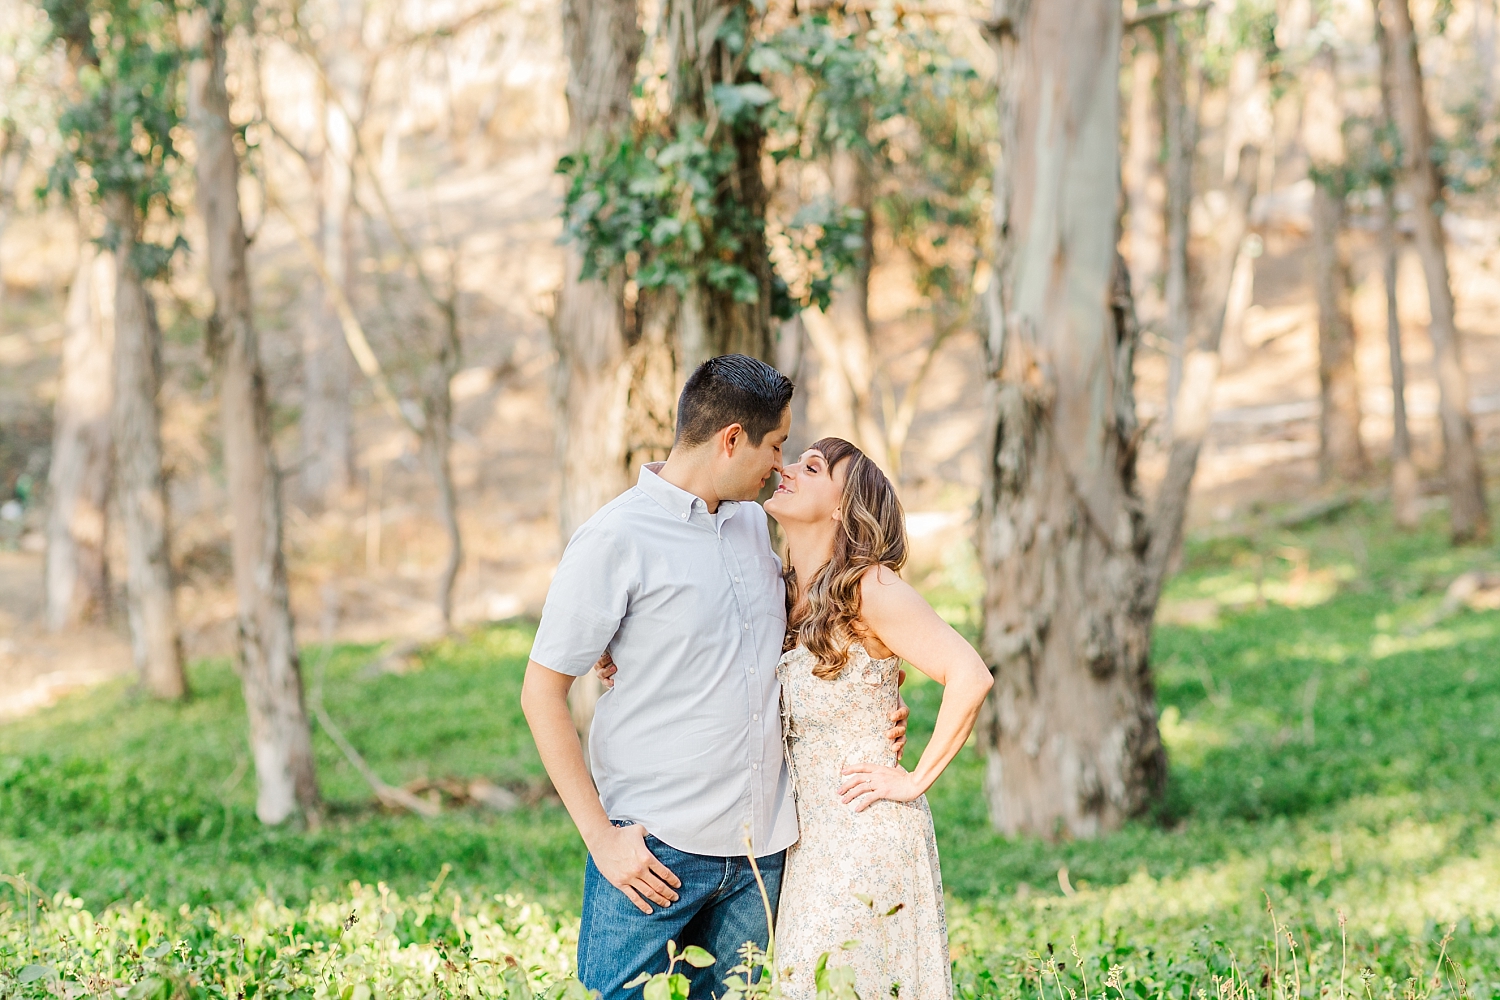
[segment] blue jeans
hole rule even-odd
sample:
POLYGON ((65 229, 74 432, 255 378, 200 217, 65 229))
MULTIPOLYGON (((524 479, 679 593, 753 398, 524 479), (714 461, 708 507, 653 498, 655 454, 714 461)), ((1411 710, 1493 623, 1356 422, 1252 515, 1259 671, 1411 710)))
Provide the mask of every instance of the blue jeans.
MULTIPOLYGON (((624 984, 643 972, 654 974, 667 969, 667 941, 676 941, 679 952, 688 945, 700 945, 716 958, 715 965, 699 970, 680 962, 676 970, 689 976, 692 998, 703 998, 724 993, 723 980, 740 960, 739 949, 749 940, 764 950, 767 945, 767 915, 747 857, 714 857, 678 851, 648 834, 645 846, 682 881, 678 900, 665 908, 652 904, 653 914, 642 914, 626 896, 600 874, 591 857, 587 860, 578 953, 578 976, 586 988, 599 991, 603 1000, 641 1000, 641 986, 625 989, 624 984)), ((779 897, 785 852, 756 859, 774 913, 779 897)))

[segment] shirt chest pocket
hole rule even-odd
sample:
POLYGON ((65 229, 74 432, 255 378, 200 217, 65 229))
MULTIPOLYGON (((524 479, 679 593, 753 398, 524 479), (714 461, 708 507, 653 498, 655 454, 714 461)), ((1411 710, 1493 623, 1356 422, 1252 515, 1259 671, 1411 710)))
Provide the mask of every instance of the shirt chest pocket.
POLYGON ((751 562, 750 572, 752 576, 748 583, 754 610, 759 614, 771 616, 784 627, 785 621, 785 594, 780 561, 774 555, 756 555, 751 562))

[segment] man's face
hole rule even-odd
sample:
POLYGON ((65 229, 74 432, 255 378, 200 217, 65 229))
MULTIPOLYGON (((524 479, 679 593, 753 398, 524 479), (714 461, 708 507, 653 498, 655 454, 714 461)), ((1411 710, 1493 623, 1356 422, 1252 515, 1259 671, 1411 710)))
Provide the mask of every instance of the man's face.
POLYGON ((767 433, 758 445, 752 444, 749 435, 740 427, 729 439, 721 452, 723 461, 719 493, 723 500, 755 500, 773 474, 779 473, 782 465, 782 448, 789 435, 791 423, 791 411, 789 406, 783 412, 778 426, 767 433))

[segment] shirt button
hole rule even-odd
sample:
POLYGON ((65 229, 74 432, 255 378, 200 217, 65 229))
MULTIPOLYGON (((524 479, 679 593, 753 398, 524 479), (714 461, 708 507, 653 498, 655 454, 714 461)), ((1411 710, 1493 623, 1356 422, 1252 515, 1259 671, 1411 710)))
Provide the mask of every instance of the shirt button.
POLYGON ((740 582, 740 577, 737 575, 733 577, 733 578, 735 582, 740 582))
POLYGON ((756 672, 755 668, 750 668, 748 672, 753 676, 756 672))
POLYGON ((688 517, 688 513, 685 512, 680 515, 682 519, 686 519, 688 517))
POLYGON ((750 624, 747 620, 747 622, 745 622, 743 627, 747 630, 750 628, 750 624))
POLYGON ((752 721, 758 721, 760 715, 756 714, 752 714, 752 721))
POLYGON ((759 766, 758 764, 752 764, 752 770, 758 770, 759 766))

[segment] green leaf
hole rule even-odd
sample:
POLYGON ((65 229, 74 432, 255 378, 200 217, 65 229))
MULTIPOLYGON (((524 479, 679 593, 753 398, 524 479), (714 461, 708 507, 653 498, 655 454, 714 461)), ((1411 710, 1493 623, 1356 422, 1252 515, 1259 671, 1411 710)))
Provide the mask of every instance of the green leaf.
POLYGON ((628 989, 637 987, 649 981, 651 977, 650 973, 643 972, 624 984, 622 987, 628 989))
POLYGON ((18 974, 17 981, 23 984, 30 983, 42 979, 57 979, 57 972, 50 966, 31 964, 23 967, 18 974))
POLYGON ((670 990, 671 1000, 689 1000, 690 984, 686 976, 679 972, 668 977, 668 985, 670 990))
POLYGON ((754 48, 748 60, 748 66, 751 72, 761 76, 789 73, 793 69, 791 64, 779 51, 769 46, 761 45, 754 48))
POLYGON ((682 953, 682 959, 695 968, 706 968, 712 966, 716 961, 715 957, 706 950, 698 946, 690 945, 682 953))
POLYGON ((671 1000, 671 990, 667 975, 662 972, 650 977, 644 988, 643 994, 644 1000, 671 1000))
POLYGON ((130 1000, 147 1000, 147 998, 158 997, 170 991, 168 985, 164 980, 157 978, 147 978, 133 985, 127 995, 130 1000))

